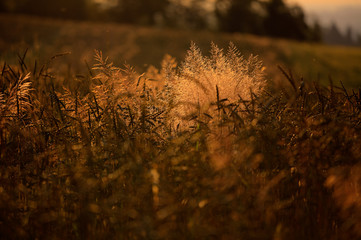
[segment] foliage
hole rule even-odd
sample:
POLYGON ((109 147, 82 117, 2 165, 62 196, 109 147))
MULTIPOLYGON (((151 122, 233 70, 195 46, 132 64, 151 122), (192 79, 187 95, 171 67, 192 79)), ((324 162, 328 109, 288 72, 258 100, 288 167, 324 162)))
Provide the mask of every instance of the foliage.
POLYGON ((108 9, 108 13, 112 16, 111 18, 117 21, 125 23, 146 24, 153 25, 157 22, 155 18, 158 14, 158 16, 164 17, 167 6, 168 7, 170 0, 155 0, 151 1, 139 0, 136 1, 132 0, 117 0, 117 4, 112 8, 108 9))
POLYGON ((221 30, 229 32, 244 32, 256 34, 263 34, 264 30, 262 24, 262 15, 261 8, 259 1, 251 0, 240 1, 234 0, 216 0, 216 13, 221 30), (258 8, 253 7, 258 5, 258 8))
POLYGON ((12 11, 23 13, 49 17, 68 19, 78 19, 78 20, 87 18, 89 13, 88 8, 92 3, 91 1, 87 0, 75 0, 77 1, 69 0, 55 0, 51 1, 41 0, 36 0, 28 1, 30 0, 25 0, 15 4, 15 9, 12 11))
POLYGON ((193 44, 184 63, 179 66, 169 55, 163 60, 161 71, 153 67, 141 75, 128 66, 121 68, 114 67, 99 51, 95 53, 96 63, 87 76, 80 76, 63 79, 49 63, 40 68, 30 67, 25 62, 25 54, 19 57, 19 66, 3 65, 1 73, 0 170, 0 234, 10 239, 28 238, 41 239, 119 239, 355 239, 360 238, 359 226, 361 217, 359 195, 361 144, 360 127, 361 93, 335 87, 331 81, 328 88, 315 83, 299 81, 284 69, 280 69, 289 83, 289 88, 266 87, 261 75, 259 62, 242 58, 232 46, 227 55, 213 45, 210 57, 204 57, 193 44), (171 125, 174 120, 170 110, 177 107, 177 91, 191 84, 195 92, 197 87, 211 89, 204 104, 212 105, 207 113, 199 113, 189 118, 182 118, 189 123, 174 129, 171 125), (239 98, 232 92, 227 92, 227 80, 239 82, 239 98), (258 84, 260 91, 246 92, 249 87, 258 84))
POLYGON ((244 32, 275 37, 293 39, 303 41, 318 41, 322 40, 316 37, 321 34, 321 29, 316 27, 312 28, 306 23, 304 11, 301 7, 288 5, 282 0, 270 0, 266 1, 254 0, 246 0, 242 1, 232 0, 216 0, 216 11, 220 26, 220 30, 232 32, 244 32))
POLYGON ((87 20, 114 21, 124 23, 158 26, 163 26, 193 29, 216 29, 215 25, 218 25, 218 30, 226 32, 238 32, 294 39, 304 41, 315 41, 319 40, 316 36, 320 34, 321 29, 309 27, 306 22, 303 10, 298 6, 289 6, 282 0, 269 0, 265 1, 259 0, 218 0, 214 1, 202 0, 191 0, 187 1, 173 0, 116 0, 109 4, 104 3, 100 4, 93 0, 54 0, 50 2, 45 0, 36 0, 32 1, 26 0, 20 1, 16 3, 5 0, 4 6, 0 6, 0 11, 22 13, 50 17, 83 20, 87 20), (5 5, 11 5, 11 7, 5 7, 5 5))
POLYGON ((168 6, 166 10, 165 19, 166 23, 165 24, 166 26, 187 29, 205 29, 210 28, 207 17, 212 16, 211 12, 207 11, 207 9, 203 6, 207 4, 207 0, 193 0, 187 1, 187 5, 183 0, 172 0, 168 6))
MULTIPOLYGON (((290 7, 285 4, 283 0, 270 0, 266 5, 266 9, 267 15, 264 21, 264 27, 266 32, 268 36, 287 38, 302 40, 311 40, 309 39, 317 40, 310 34, 314 34, 309 27, 306 22, 305 15, 301 7, 297 6, 293 7, 290 7)), ((320 32, 318 34, 322 31, 319 29, 320 32)))

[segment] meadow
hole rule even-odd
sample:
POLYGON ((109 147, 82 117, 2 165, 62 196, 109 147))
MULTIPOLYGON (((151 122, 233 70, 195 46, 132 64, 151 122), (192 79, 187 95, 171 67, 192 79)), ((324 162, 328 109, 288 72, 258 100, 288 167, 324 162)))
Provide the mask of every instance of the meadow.
POLYGON ((359 86, 360 49, 331 47, 241 35, 228 35, 206 32, 197 33, 106 24, 43 21, 35 18, 1 16, 1 36, 0 150, 0 236, 9 239, 301 239, 361 239, 361 163, 361 91, 351 87, 359 86), (320 65, 310 63, 315 57, 320 65))
POLYGON ((138 72, 144 72, 151 64, 159 68, 161 61, 166 54, 173 56, 179 61, 183 60, 191 42, 195 42, 206 55, 209 51, 211 41, 222 48, 226 48, 230 42, 234 43, 243 55, 247 56, 252 54, 261 56, 269 79, 275 82, 284 82, 279 73, 278 64, 287 69, 291 69, 296 78, 303 78, 309 81, 318 81, 324 84, 329 84, 329 78, 333 78, 336 85, 340 86, 339 82, 342 81, 346 87, 357 88, 361 86, 361 48, 333 47, 320 44, 306 43, 261 37, 244 34, 230 34, 206 31, 193 31, 139 27, 109 23, 100 23, 65 21, 15 15, 0 15, 0 29, 1 33, 0 44, 1 60, 10 63, 17 63, 16 54, 22 54, 28 48, 28 59, 36 59, 42 64, 54 55, 62 53, 70 53, 61 62, 57 62, 58 66, 62 64, 65 72, 71 67, 75 73, 87 73, 85 61, 92 65, 94 50, 100 50, 118 66, 127 63, 137 68, 138 72))

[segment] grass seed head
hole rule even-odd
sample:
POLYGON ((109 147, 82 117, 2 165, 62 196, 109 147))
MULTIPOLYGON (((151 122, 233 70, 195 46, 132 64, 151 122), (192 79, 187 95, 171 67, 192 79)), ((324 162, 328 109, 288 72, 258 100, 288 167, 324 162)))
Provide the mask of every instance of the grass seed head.
POLYGON ((249 100, 251 97, 251 92, 257 95, 265 88, 266 82, 264 77, 262 64, 256 57, 252 55, 247 59, 243 57, 232 43, 229 46, 228 52, 225 54, 223 50, 219 48, 214 44, 211 45, 210 56, 203 56, 199 48, 193 42, 182 65, 174 83, 174 90, 176 108, 174 110, 174 116, 179 117, 185 117, 193 114, 200 115, 207 113, 211 105, 215 102, 216 96, 220 99, 227 99, 228 102, 233 103, 238 101, 240 97, 244 100, 249 100))

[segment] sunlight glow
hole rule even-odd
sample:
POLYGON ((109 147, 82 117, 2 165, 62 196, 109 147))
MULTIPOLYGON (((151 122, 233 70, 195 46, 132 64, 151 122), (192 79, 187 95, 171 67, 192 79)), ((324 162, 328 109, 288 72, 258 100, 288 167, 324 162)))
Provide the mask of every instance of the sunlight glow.
POLYGON ((312 8, 334 8, 342 6, 353 5, 361 6, 361 1, 359 0, 289 0, 289 3, 296 4, 298 4, 307 9, 312 8))

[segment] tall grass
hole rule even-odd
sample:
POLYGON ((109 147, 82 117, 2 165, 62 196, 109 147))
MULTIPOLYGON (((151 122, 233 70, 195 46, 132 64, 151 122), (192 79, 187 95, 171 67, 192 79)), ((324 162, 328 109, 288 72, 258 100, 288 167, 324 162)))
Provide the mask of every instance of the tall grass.
POLYGON ((242 239, 356 239, 361 237, 359 227, 361 218, 359 192, 361 151, 360 130, 361 93, 336 87, 331 81, 328 87, 296 79, 289 72, 281 70, 290 87, 266 86, 260 62, 255 58, 243 59, 232 45, 227 55, 213 44, 210 57, 203 56, 193 44, 184 62, 179 65, 169 55, 163 60, 161 70, 151 67, 141 75, 129 66, 116 67, 98 51, 95 55, 95 64, 86 76, 59 76, 49 63, 40 68, 27 65, 25 56, 21 56, 18 66, 3 65, 1 73, 0 170, 0 234, 9 239, 29 238, 48 239, 242 239))
POLYGON ((230 44, 227 55, 213 43, 210 57, 204 57, 195 44, 192 45, 180 69, 180 73, 174 77, 172 88, 174 92, 175 104, 178 105, 175 110, 175 115, 179 116, 183 116, 195 114, 201 115, 206 114, 210 116, 209 108, 215 103, 215 95, 219 106, 219 101, 228 101, 233 103, 242 100, 251 100, 251 94, 259 94, 265 87, 265 82, 263 74, 262 63, 257 60, 257 58, 251 55, 247 60, 243 58, 233 44, 230 44))

